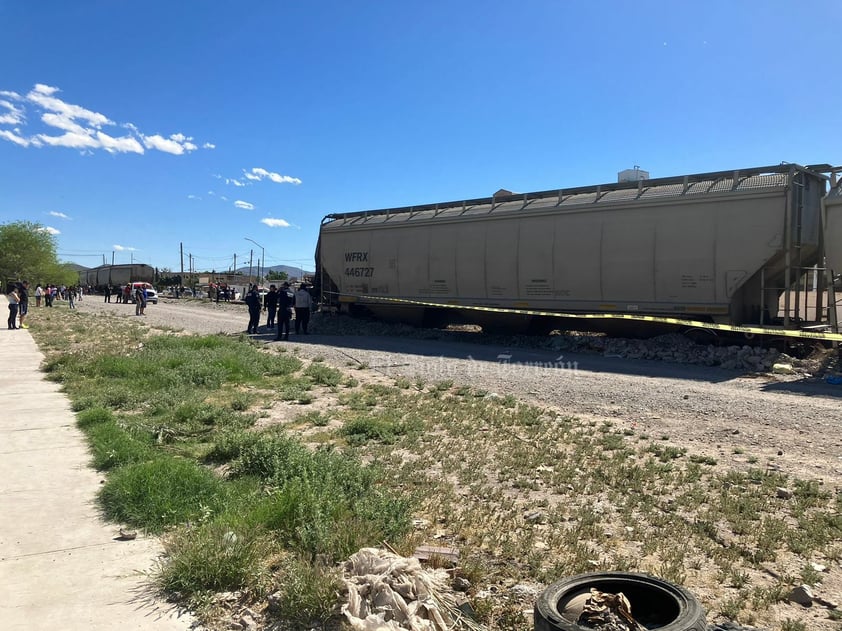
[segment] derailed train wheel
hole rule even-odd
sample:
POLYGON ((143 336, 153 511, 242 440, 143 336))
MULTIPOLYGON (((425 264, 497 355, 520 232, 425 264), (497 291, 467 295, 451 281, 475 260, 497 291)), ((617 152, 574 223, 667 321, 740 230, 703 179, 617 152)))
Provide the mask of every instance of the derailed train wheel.
POLYGON ((589 627, 580 626, 577 621, 592 588, 607 593, 623 593, 630 602, 632 616, 643 628, 661 631, 705 631, 707 626, 704 611, 697 599, 685 589, 669 582, 646 574, 619 572, 601 572, 573 576, 559 581, 549 586, 538 598, 534 613, 534 631, 589 631, 589 627))

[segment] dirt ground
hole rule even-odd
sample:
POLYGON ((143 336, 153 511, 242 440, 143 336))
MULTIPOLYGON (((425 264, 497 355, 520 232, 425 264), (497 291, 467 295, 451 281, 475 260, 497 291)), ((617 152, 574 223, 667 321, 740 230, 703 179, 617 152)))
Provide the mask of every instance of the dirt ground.
MULTIPOLYGON (((341 369, 364 367, 353 375, 362 380, 422 379, 427 382, 448 381, 520 399, 586 419, 609 420, 619 427, 664 437, 696 454, 713 456, 718 462, 737 469, 763 467, 801 478, 819 481, 824 489, 842 494, 842 385, 832 385, 810 373, 807 361, 796 374, 755 373, 659 361, 627 359, 595 353, 567 353, 512 344, 490 344, 446 332, 391 330, 368 324, 356 323, 356 335, 330 318, 315 318, 308 337, 291 335, 291 342, 280 342, 306 358, 318 357, 341 369)), ((199 333, 244 332, 248 316, 243 306, 170 301, 148 307, 146 320, 150 325, 175 327, 199 333)), ((842 570, 837 563, 816 559, 830 566, 819 595, 833 604, 842 605, 842 570)), ((101 298, 90 297, 77 306, 84 311, 121 313, 133 318, 133 305, 104 304, 101 298)), ((827 612, 817 607, 808 629, 839 630, 839 623, 827 620, 827 612)), ((781 621, 793 615, 794 604, 784 602, 776 613, 781 621)), ((275 344, 273 330, 255 337, 275 344)))

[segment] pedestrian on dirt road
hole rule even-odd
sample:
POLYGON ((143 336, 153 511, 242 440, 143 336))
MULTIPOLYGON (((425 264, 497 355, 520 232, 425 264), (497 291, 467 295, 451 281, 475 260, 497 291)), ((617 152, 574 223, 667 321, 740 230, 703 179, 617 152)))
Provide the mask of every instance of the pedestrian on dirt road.
POLYGON ((111 301, 112 288, 110 284, 106 286, 104 292, 104 302, 108 303, 112 302, 111 301))
POLYGON ((278 294, 276 286, 277 285, 271 284, 268 292, 264 298, 264 310, 267 311, 267 319, 266 328, 272 328, 275 326, 276 314, 278 303, 278 294))
POLYGON ((244 301, 248 307, 249 313, 249 321, 247 331, 250 334, 257 334, 258 330, 261 310, 261 302, 258 290, 256 285, 251 285, 248 292, 245 297, 244 301))
POLYGON ((312 298, 308 290, 308 285, 305 283, 301 283, 300 287, 295 293, 295 331, 297 335, 301 331, 304 335, 308 334, 307 328, 309 323, 310 313, 312 306, 312 298))
POLYGON ((278 306, 277 333, 276 340, 289 340, 290 322, 294 302, 294 298, 290 290, 289 283, 284 282, 278 294, 278 306))

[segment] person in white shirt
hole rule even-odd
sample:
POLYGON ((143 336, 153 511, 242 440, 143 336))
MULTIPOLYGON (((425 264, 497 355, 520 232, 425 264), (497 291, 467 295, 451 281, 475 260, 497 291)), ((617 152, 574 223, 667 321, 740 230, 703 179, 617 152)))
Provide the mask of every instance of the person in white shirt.
POLYGON ((298 334, 301 332, 305 335, 308 333, 307 328, 310 316, 310 311, 312 307, 312 298, 309 292, 306 283, 302 283, 299 288, 295 293, 294 297, 295 305, 295 333, 298 334))

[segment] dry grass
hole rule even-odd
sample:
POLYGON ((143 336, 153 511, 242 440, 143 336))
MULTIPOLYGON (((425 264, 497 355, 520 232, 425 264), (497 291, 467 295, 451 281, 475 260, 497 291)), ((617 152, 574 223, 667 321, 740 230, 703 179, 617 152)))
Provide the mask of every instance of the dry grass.
MULTIPOLYGON (((419 542, 457 547, 461 552, 462 576, 469 579, 476 608, 490 619, 506 614, 510 629, 531 629, 528 619, 511 613, 531 610, 533 599, 515 584, 539 590, 545 584, 574 573, 603 570, 645 571, 685 585, 701 599, 712 621, 721 616, 744 623, 782 628, 839 629, 830 612, 820 607, 806 609, 785 602, 786 593, 797 583, 824 584, 824 591, 839 595, 842 553, 842 496, 817 481, 794 479, 763 467, 737 471, 709 457, 691 453, 667 436, 646 436, 618 423, 582 420, 448 382, 433 384, 386 380, 363 367, 332 367, 319 360, 305 366, 296 379, 278 390, 258 384, 233 404, 236 410, 256 416, 258 428, 283 427, 314 445, 326 445, 384 467, 391 487, 415 501, 415 531, 403 540, 390 542, 406 554, 419 542), (828 567, 826 572, 816 573, 814 562, 828 567)), ((126 319, 83 316, 58 312, 44 322, 41 312, 31 319, 41 347, 50 355, 95 352, 104 345, 130 354, 153 332, 126 319)))

